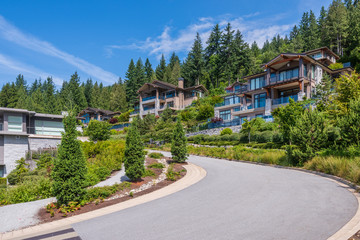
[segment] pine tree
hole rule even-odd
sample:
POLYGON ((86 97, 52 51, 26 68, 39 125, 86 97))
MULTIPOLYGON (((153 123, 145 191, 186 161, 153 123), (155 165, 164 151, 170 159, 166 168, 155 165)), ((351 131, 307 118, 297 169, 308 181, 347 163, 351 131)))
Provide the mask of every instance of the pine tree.
POLYGON ((99 102, 101 93, 99 86, 97 82, 98 81, 96 81, 91 91, 90 106, 95 108, 99 108, 100 104, 99 102))
POLYGON ((307 43, 308 43, 307 45, 309 49, 309 50, 319 48, 320 46, 320 32, 318 24, 316 20, 315 14, 310 10, 309 19, 309 34, 307 43))
POLYGON ((212 30, 208 39, 206 43, 207 45, 206 49, 205 50, 204 57, 206 65, 208 65, 210 60, 211 56, 220 54, 221 46, 221 38, 222 34, 220 29, 219 24, 216 24, 212 30))
POLYGON ((136 119, 132 124, 126 137, 126 144, 124 158, 124 163, 126 176, 132 181, 136 181, 140 180, 144 173, 145 172, 144 163, 145 158, 144 153, 144 148, 137 126, 136 119))
POLYGON ((233 80, 240 79, 244 76, 245 76, 249 73, 250 65, 250 50, 248 45, 243 39, 241 32, 238 29, 234 37, 232 44, 231 64, 233 80))
POLYGON ((91 106, 91 92, 93 87, 93 83, 91 78, 89 79, 87 79, 86 84, 84 86, 84 93, 87 103, 88 106, 91 106))
POLYGON ((176 162, 184 162, 186 161, 188 157, 187 146, 187 139, 182 125, 179 119, 178 119, 174 129, 173 131, 172 138, 171 149, 172 159, 176 162))
POLYGON ((221 54, 220 59, 222 63, 221 65, 222 67, 221 71, 222 73, 223 82, 228 82, 226 83, 230 84, 232 77, 233 79, 232 72, 232 56, 231 58, 232 50, 232 43, 234 36, 234 30, 232 30, 231 25, 232 24, 228 23, 222 35, 221 42, 221 54))
POLYGON ((119 111, 124 112, 127 110, 126 93, 125 88, 120 79, 119 82, 114 84, 111 90, 110 97, 110 110, 113 111, 119 111))
POLYGON ((155 74, 153 68, 152 70, 152 66, 148 58, 146 58, 144 69, 145 73, 146 82, 152 82, 155 78, 155 74))
POLYGON ((129 104, 129 106, 133 106, 137 99, 137 95, 136 90, 137 92, 136 86, 137 88, 136 81, 136 72, 135 65, 133 61, 133 59, 131 59, 128 69, 126 73, 126 90, 127 100, 129 104))
POLYGON ((44 84, 45 87, 44 92, 44 97, 45 107, 44 111, 47 113, 49 113, 54 114, 59 113, 58 107, 56 103, 55 94, 55 86, 51 77, 50 78, 49 76, 44 84))
POLYGON ((136 89, 139 89, 146 81, 146 76, 144 66, 141 58, 139 58, 136 64, 135 69, 135 77, 136 89))
POLYGON ((191 86, 200 84, 200 82, 204 69, 203 51, 201 39, 199 33, 197 33, 196 37, 193 44, 191 51, 188 54, 188 56, 182 70, 182 74, 185 78, 187 85, 187 86, 191 86))
POLYGON ((77 140, 76 125, 76 119, 75 114, 71 112, 63 121, 64 123, 65 132, 62 136, 61 143, 58 149, 58 157, 55 159, 54 166, 52 173, 53 183, 53 193, 59 204, 67 204, 72 201, 80 202, 86 192, 84 187, 86 174, 87 170, 86 165, 86 160, 79 140, 77 140))
POLYGON ((70 101, 74 103, 75 105, 76 110, 78 111, 87 107, 87 102, 84 93, 80 87, 80 78, 77 73, 76 71, 71 77, 68 85, 69 91, 71 94, 67 95, 72 99, 70 101))
POLYGON ((328 13, 326 20, 326 25, 328 40, 331 49, 335 51, 337 54, 342 56, 347 36, 348 36, 348 30, 349 24, 348 19, 347 10, 344 3, 340 0, 333 0, 329 8, 328 13))
POLYGON ((164 76, 166 69, 166 62, 163 54, 162 53, 162 57, 161 57, 159 65, 157 66, 155 71, 156 77, 156 79, 162 81, 164 80, 164 76))

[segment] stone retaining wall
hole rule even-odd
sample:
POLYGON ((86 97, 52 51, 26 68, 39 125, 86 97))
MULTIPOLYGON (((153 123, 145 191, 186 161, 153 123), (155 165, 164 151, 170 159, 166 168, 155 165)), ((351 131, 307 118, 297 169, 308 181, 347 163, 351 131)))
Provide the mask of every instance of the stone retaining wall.
POLYGON ((236 133, 240 132, 241 126, 240 124, 239 126, 235 126, 227 127, 218 128, 208 129, 196 132, 188 133, 187 132, 186 137, 194 136, 197 135, 201 134, 210 135, 219 135, 223 129, 228 128, 229 128, 234 132, 232 133, 236 133))

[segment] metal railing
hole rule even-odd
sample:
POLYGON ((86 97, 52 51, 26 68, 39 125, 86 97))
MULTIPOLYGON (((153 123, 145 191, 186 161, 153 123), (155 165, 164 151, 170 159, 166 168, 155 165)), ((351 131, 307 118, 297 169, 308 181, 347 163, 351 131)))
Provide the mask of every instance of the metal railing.
POLYGON ((282 97, 275 99, 273 99, 273 103, 272 103, 273 105, 284 104, 289 103, 289 100, 290 98, 294 100, 294 101, 298 101, 298 95, 291 95, 293 96, 282 97))
POLYGON ((155 109, 155 106, 151 106, 151 107, 144 106, 143 110, 144 108, 144 111, 155 109))

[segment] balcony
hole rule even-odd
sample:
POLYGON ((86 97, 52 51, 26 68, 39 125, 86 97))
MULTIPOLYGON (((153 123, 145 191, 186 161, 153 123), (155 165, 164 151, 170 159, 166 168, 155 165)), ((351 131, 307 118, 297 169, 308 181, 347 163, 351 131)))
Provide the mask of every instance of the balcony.
POLYGON ((289 80, 294 79, 299 77, 299 70, 300 69, 296 68, 295 69, 283 71, 278 74, 274 75, 272 74, 270 78, 270 84, 274 84, 280 82, 284 82, 289 80))
POLYGON ((273 103, 272 104, 274 105, 285 104, 289 103, 289 100, 290 98, 294 100, 294 101, 298 101, 298 95, 291 95, 293 96, 282 97, 275 99, 273 99, 273 103))
POLYGON ((240 99, 238 98, 232 98, 230 99, 225 99, 223 102, 215 104, 215 108, 216 107, 228 106, 236 104, 240 104, 240 99))
POLYGON ((156 99, 156 96, 148 96, 150 97, 146 97, 142 99, 143 102, 151 100, 156 99))

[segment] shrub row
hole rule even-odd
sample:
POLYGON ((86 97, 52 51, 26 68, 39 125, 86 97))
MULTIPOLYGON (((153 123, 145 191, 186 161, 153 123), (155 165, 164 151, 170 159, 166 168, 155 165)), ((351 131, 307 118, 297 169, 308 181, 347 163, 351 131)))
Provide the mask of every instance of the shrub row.
MULTIPOLYGON (((217 135, 212 135, 212 136, 201 134, 189 137, 187 141, 197 144, 204 144, 207 142, 231 142, 231 144, 222 144, 225 145, 235 145, 238 143, 247 143, 249 142, 248 137, 248 135, 244 133, 231 133, 233 134, 217 135)), ((256 132, 252 134, 251 135, 251 139, 250 137, 251 142, 264 143, 274 142, 275 143, 281 143, 283 142, 283 138, 281 133, 280 132, 272 131, 264 131, 260 132, 256 132)), ((207 144, 205 145, 209 145, 211 144, 207 144)), ((220 146, 222 145, 217 145, 220 146)))

